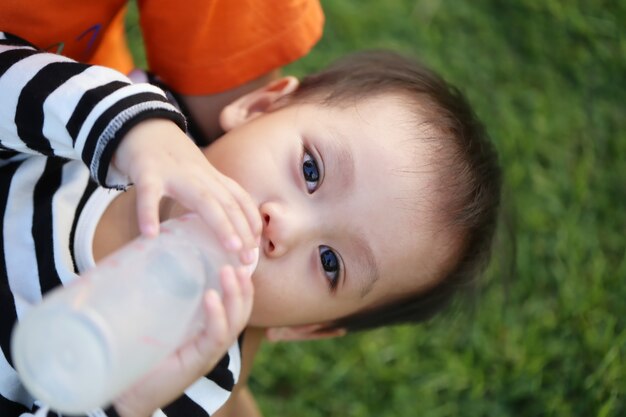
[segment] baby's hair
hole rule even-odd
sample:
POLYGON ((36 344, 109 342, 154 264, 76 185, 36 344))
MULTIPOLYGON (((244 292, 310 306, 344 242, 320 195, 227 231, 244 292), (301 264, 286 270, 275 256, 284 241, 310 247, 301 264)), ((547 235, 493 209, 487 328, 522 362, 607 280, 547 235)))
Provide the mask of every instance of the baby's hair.
POLYGON ((322 71, 304 78, 299 87, 290 97, 290 101, 320 101, 328 105, 337 105, 385 93, 395 93, 408 98, 416 113, 416 118, 422 126, 426 116, 427 130, 435 133, 428 143, 435 143, 435 166, 441 166, 438 193, 443 215, 438 220, 459 236, 455 244, 455 260, 433 286, 426 290, 386 304, 355 313, 332 322, 329 328, 344 328, 349 331, 365 330, 389 325, 421 322, 430 318, 449 304, 460 289, 469 288, 487 264, 496 227, 501 185, 501 173, 496 153, 483 126, 461 93, 419 62, 390 51, 366 51, 348 55, 322 71))

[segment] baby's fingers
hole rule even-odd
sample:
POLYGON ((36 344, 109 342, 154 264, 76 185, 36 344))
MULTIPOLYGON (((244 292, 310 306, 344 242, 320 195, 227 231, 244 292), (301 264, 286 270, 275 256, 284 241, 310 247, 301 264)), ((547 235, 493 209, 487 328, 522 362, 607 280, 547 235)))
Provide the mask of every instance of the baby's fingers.
POLYGON ((236 334, 243 330, 249 320, 252 308, 253 298, 253 286, 251 280, 249 268, 243 267, 234 268, 230 267, 223 268, 221 275, 222 294, 222 300, 226 314, 230 331, 236 334))
MULTIPOLYGON (((216 234, 225 249, 232 251, 245 251, 255 248, 257 244, 241 205, 236 197, 220 180, 214 178, 205 182, 198 182, 175 188, 171 187, 168 194, 199 215, 203 220, 216 234)), ((250 258, 242 258, 242 262, 249 263, 254 260, 250 258)))
MULTIPOLYGON (((238 232, 231 219, 244 216, 233 201, 226 203, 223 201, 225 197, 218 199, 214 192, 204 191, 198 193, 192 207, 187 207, 200 215, 200 216, 215 232, 219 238, 224 248, 230 251, 237 251, 243 249, 243 239, 238 232)), ((240 222, 243 220, 234 220, 240 222)))
POLYGON ((206 324, 203 330, 195 339, 192 345, 180 351, 179 355, 181 360, 184 364, 184 368, 193 369, 199 369, 205 372, 212 367, 244 328, 249 318, 252 304, 252 287, 249 274, 244 267, 235 269, 231 266, 224 266, 220 272, 220 279, 223 295, 221 299, 214 290, 209 290, 205 296, 204 305, 206 324))
POLYGON ((159 206, 163 193, 163 188, 159 182, 143 180, 135 184, 137 214, 138 224, 140 231, 144 236, 151 237, 158 235, 159 231, 159 206))
POLYGON ((257 205, 249 194, 236 182, 228 177, 224 177, 223 183, 238 204, 238 208, 241 212, 244 218, 239 218, 237 223, 233 223, 237 231, 243 238, 243 243, 245 248, 249 249, 258 247, 258 242, 262 229, 262 220, 257 205))
POLYGON ((204 307, 206 318, 206 324, 204 329, 195 339, 193 345, 188 347, 180 352, 181 360, 185 363, 184 367, 190 369, 196 369, 201 375, 209 371, 225 352, 228 347, 234 340, 234 336, 229 332, 228 323, 225 310, 221 300, 216 291, 210 289, 205 296, 204 303, 204 307))

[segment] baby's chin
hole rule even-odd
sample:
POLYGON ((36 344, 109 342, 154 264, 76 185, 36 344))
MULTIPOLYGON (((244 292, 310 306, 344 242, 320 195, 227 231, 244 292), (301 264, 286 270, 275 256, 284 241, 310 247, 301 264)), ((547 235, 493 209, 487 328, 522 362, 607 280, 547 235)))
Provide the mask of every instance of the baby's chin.
POLYGON ((275 321, 268 317, 268 312, 261 308, 256 308, 261 303, 257 303, 256 298, 255 300, 252 309, 251 315, 247 325, 248 327, 263 328, 267 328, 276 326, 275 321))

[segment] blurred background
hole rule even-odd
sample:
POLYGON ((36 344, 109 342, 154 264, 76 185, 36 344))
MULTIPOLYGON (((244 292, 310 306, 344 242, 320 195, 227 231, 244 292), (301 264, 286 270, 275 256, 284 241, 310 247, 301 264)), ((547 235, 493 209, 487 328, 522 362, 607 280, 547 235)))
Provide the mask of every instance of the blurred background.
MULTIPOLYGON (((464 91, 487 126, 499 152, 505 175, 504 205, 492 263, 475 292, 441 316, 420 326, 390 328, 328 341, 265 345, 255 366, 251 385, 265 416, 418 416, 435 417, 458 416, 626 416, 626 95, 626 1, 563 0, 471 1, 447 0, 322 0, 327 19, 324 38, 309 55, 284 71, 301 76, 350 51, 367 48, 390 48, 421 59, 464 91)), ((135 11, 131 11, 127 26, 139 64, 144 63, 135 11)))

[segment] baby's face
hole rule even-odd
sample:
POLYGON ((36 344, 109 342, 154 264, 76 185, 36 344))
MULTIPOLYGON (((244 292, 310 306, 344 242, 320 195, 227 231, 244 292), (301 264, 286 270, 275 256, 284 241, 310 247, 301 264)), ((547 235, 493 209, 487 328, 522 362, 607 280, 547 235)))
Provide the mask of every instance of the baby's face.
POLYGON ((257 203, 264 223, 258 266, 253 277, 255 296, 251 325, 265 327, 323 323, 428 287, 446 262, 445 237, 434 232, 428 223, 432 217, 429 188, 434 180, 426 142, 415 139, 415 116, 409 116, 399 99, 389 95, 361 101, 357 104, 343 107, 331 107, 312 104, 293 104, 261 116, 233 129, 204 151, 212 164, 242 185, 257 203))

